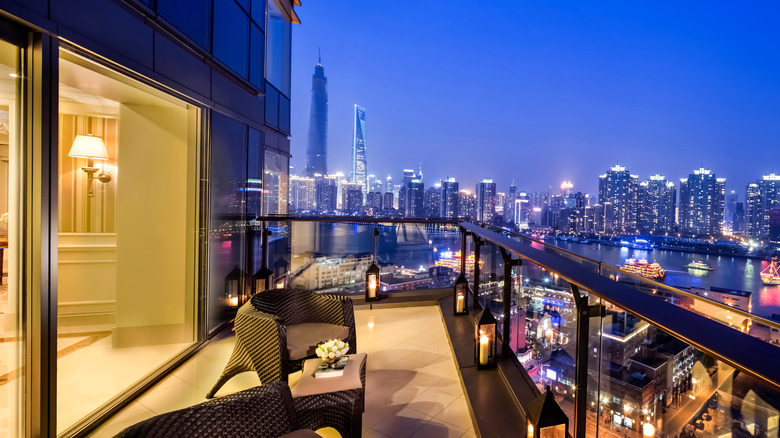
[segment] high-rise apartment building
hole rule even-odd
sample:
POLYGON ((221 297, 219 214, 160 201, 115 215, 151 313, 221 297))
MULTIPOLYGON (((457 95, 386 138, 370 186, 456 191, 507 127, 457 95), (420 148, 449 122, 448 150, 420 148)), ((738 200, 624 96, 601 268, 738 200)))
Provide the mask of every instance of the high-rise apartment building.
POLYGON ((368 192, 367 197, 366 207, 370 207, 376 211, 383 209, 383 194, 380 192, 368 192))
POLYGON ((338 192, 339 182, 337 177, 333 175, 319 175, 315 175, 315 193, 316 209, 317 213, 336 213, 338 206, 338 192))
POLYGON ((642 232, 659 233, 668 233, 673 231, 675 225, 676 215, 677 193, 675 185, 663 176, 656 174, 640 184, 639 188, 638 217, 638 227, 642 232))
POLYGON ((770 216, 773 209, 780 208, 780 176, 773 173, 764 176, 755 183, 749 184, 747 188, 747 220, 748 234, 751 238, 765 240, 769 239, 770 227, 770 216))
POLYGON ((352 164, 351 177, 351 181, 359 183, 363 188, 363 192, 367 193, 369 189, 367 177, 367 153, 366 130, 366 118, 365 109, 357 105, 354 105, 353 124, 352 164))
POLYGON ((363 193, 364 184, 357 182, 343 182, 342 187, 343 211, 349 214, 352 214, 358 212, 364 204, 363 200, 364 198, 364 191, 363 193))
POLYGON ((714 172, 708 169, 700 168, 680 182, 679 224, 681 232, 692 235, 721 235, 723 227, 725 198, 725 178, 717 178, 714 172))
POLYGON ((423 182, 420 178, 414 177, 406 186, 406 202, 405 215, 409 217, 425 217, 425 191, 423 182))
POLYGON ((312 177, 316 174, 327 175, 327 141, 328 119, 328 106, 327 79, 324 73, 324 69, 319 58, 312 78, 311 99, 311 103, 307 143, 305 172, 307 177, 312 177))
POLYGON ((637 227, 637 211, 638 175, 633 175, 623 166, 616 165, 608 170, 605 174, 599 176, 599 186, 598 203, 604 205, 610 202, 612 211, 612 216, 610 220, 604 219, 604 228, 606 233, 628 233, 635 232, 637 227))
POLYGON ((485 178, 477 184, 475 192, 476 198, 476 220, 484 222, 491 222, 495 214, 496 198, 496 185, 491 178, 485 178))
POLYGON ((439 216, 445 218, 454 218, 459 216, 459 183, 452 177, 448 177, 448 178, 441 180, 441 204, 439 216))
POLYGON ((398 195, 398 208, 404 215, 409 216, 413 215, 407 210, 408 202, 408 186, 416 177, 414 171, 410 169, 404 169, 402 181, 399 188, 398 195))
POLYGON ((476 195, 467 190, 460 190, 459 195, 459 212, 458 216, 461 218, 465 218, 473 220, 476 216, 476 195))
POLYGON ((441 202, 442 196, 442 189, 440 184, 436 184, 435 186, 428 188, 425 192, 424 207, 425 217, 431 218, 435 218, 440 217, 441 202))
POLYGON ((316 208, 316 189, 315 178, 292 175, 290 177, 290 197, 289 195, 290 209, 294 212, 313 212, 316 208))

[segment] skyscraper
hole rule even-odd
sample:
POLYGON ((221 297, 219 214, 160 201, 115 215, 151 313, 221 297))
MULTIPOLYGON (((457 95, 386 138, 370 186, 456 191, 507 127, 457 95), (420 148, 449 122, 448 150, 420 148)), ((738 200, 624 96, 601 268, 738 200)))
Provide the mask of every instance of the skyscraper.
MULTIPOLYGON (((616 165, 599 177, 599 187, 598 202, 603 205, 611 203, 611 220, 604 219, 604 229, 607 233, 611 232, 622 233, 634 232, 637 227, 637 209, 638 175, 633 175, 624 167, 616 165)), ((609 210, 605 209, 605 214, 609 210)))
POLYGON ((406 216, 411 217, 425 217, 424 196, 424 183, 420 178, 415 177, 407 184, 406 195, 406 216))
POLYGON ((324 69, 321 64, 321 57, 312 76, 311 103, 309 126, 307 142, 306 163, 305 170, 306 176, 312 177, 316 174, 327 175, 327 144, 328 110, 327 79, 324 74, 324 69))
POLYGON ((663 176, 657 174, 651 176, 649 180, 642 182, 639 187, 638 218, 638 226, 643 232, 662 233, 672 232, 675 224, 677 192, 675 185, 663 176))
POLYGON ((496 196, 496 185, 491 178, 485 178, 477 184, 475 192, 476 192, 476 220, 484 222, 491 222, 495 214, 496 196))
POLYGON ((436 218, 440 217, 441 201, 442 193, 442 189, 440 184, 436 184, 435 186, 429 188, 425 191, 424 206, 425 217, 432 218, 436 218))
POLYGON ((297 213, 304 212, 310 212, 315 210, 316 202, 316 192, 315 179, 313 178, 291 175, 289 183, 290 191, 289 204, 290 202, 290 210, 297 213))
POLYGON ((441 200, 440 217, 447 218, 454 218, 459 216, 459 183, 452 177, 448 177, 448 178, 441 180, 441 200))
POLYGON ((725 178, 717 178, 711 170, 701 168, 693 172, 687 179, 681 179, 680 188, 680 228, 684 233, 696 235, 700 234, 717 235, 722 233, 725 199, 725 178))
POLYGON ((351 181, 359 183, 363 189, 363 193, 367 193, 369 189, 367 185, 367 161, 366 126, 365 109, 357 105, 354 105, 354 118, 353 133, 352 156, 352 160, 351 181))
POLYGON ((772 210, 780 207, 780 175, 772 174, 764 176, 756 182, 748 185, 747 192, 748 235, 752 238, 765 240, 769 237, 770 227, 770 216, 772 210))

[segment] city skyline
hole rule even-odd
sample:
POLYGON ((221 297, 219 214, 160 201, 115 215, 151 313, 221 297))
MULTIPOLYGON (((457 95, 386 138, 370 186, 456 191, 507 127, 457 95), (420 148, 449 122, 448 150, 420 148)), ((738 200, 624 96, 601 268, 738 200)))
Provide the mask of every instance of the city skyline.
POLYGON ((582 192, 596 193, 596 184, 591 175, 617 163, 643 178, 660 172, 673 181, 688 174, 691 168, 708 167, 728 179, 728 190, 740 190, 757 176, 778 170, 771 158, 780 130, 776 123, 780 90, 774 83, 780 66, 769 41, 777 40, 778 30, 739 18, 774 15, 769 5, 754 5, 736 10, 717 5, 699 9, 691 5, 675 6, 675 14, 658 14, 663 8, 638 5, 589 6, 586 12, 571 4, 541 5, 487 5, 471 18, 471 8, 447 7, 434 2, 420 6, 447 15, 435 23, 422 23, 425 10, 414 13, 386 5, 309 5, 301 11, 305 23, 293 42, 292 164, 298 174, 303 168, 312 69, 318 47, 323 46, 323 63, 329 70, 330 113, 329 170, 350 173, 351 109, 355 103, 371 109, 372 143, 368 173, 398 180, 401 170, 422 161, 428 174, 439 179, 455 174, 462 187, 473 187, 483 176, 492 176, 502 192, 512 181, 527 190, 542 190, 568 179, 582 192), (385 32, 393 20, 421 27, 416 50, 408 50, 409 37, 385 32), (483 31, 457 36, 457 25, 468 20, 483 31), (502 40, 490 53, 479 53, 480 45, 502 40), (362 35, 357 41, 338 29, 349 28, 362 35), (485 76, 490 69, 508 72, 505 76, 485 76), (502 25, 487 27, 487 21, 497 16, 502 25), (475 93, 463 93, 464 84, 472 84, 475 93), (745 159, 746 145, 756 160, 745 159), (492 15, 491 8, 512 9, 492 15))

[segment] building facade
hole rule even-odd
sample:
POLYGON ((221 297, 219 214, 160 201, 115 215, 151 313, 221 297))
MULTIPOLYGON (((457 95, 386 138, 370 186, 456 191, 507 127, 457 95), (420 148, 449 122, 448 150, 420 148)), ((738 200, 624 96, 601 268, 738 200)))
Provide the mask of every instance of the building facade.
POLYGON ((780 208, 780 176, 772 173, 747 186, 747 192, 748 236, 754 239, 766 241, 769 240, 770 234, 771 214, 773 209, 780 208))
POLYGON ((496 200, 496 185, 491 178, 485 178, 477 184, 475 189, 476 199, 476 203, 475 207, 476 211, 476 220, 484 222, 491 222, 495 214, 496 200))
POLYGON ((443 218, 454 218, 459 216, 459 183, 452 177, 448 177, 448 178, 441 180, 441 206, 439 216, 443 218))
POLYGON ((677 191, 675 185, 671 181, 667 181, 665 177, 657 174, 651 176, 650 179, 641 183, 639 189, 639 198, 638 224, 641 232, 660 233, 670 233, 674 231, 676 219, 677 191))
MULTIPOLYGON (((8 225, 3 232, 7 294, 2 296, 2 338, 16 340, 2 359, 5 374, 16 376, 3 385, 0 415, 3 436, 69 436, 88 433, 121 402, 131 401, 150 382, 189 355, 212 334, 224 327, 251 293, 250 276, 261 267, 247 225, 264 213, 288 213, 290 143, 290 68, 292 23, 299 20, 288 0, 197 0, 185 3, 172 0, 11 0, 0 3, 0 123, 8 130, 0 135, 8 172, 0 184, 8 225), (57 345, 64 337, 90 339, 59 355, 57 345), (60 388, 78 388, 84 398, 60 388)), ((284 234, 270 237, 270 267, 281 277, 288 267, 279 255, 289 244, 284 234)))
POLYGON ((367 193, 369 189, 368 185, 367 160, 366 127, 366 113, 364 108, 354 104, 353 125, 352 164, 350 179, 353 182, 359 183, 363 188, 363 192, 367 193))
POLYGON ((679 225, 682 232, 691 235, 721 235, 723 226, 725 201, 725 178, 717 178, 714 172, 707 169, 701 168, 696 170, 685 179, 681 179, 680 186, 680 206, 679 225))
POLYGON ((307 142, 305 175, 312 178, 316 174, 327 175, 327 141, 328 119, 328 105, 327 80, 320 58, 312 76, 311 102, 309 124, 307 142))
POLYGON ((611 204, 611 218, 604 217, 604 232, 611 233, 634 233, 637 228, 637 199, 639 190, 638 176, 632 174, 624 167, 616 165, 599 177, 599 186, 598 203, 602 205, 611 204))

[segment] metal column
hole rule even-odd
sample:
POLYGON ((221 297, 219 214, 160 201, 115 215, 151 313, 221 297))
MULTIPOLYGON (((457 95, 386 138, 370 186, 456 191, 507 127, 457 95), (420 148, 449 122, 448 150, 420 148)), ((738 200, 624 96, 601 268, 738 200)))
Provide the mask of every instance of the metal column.
POLYGON ((502 334, 502 354, 506 357, 514 352, 511 351, 509 342, 510 338, 511 318, 512 279, 511 275, 513 266, 522 266, 522 259, 512 260, 512 254, 502 247, 500 249, 504 264, 503 306, 502 315, 503 313, 502 334))
POLYGON ((605 308, 601 305, 597 305, 589 306, 587 296, 581 294, 579 289, 575 284, 570 284, 570 288, 576 305, 577 313, 576 348, 575 384, 574 431, 574 438, 586 437, 587 409, 587 394, 589 347, 589 326, 591 317, 603 317, 605 313, 605 308))

